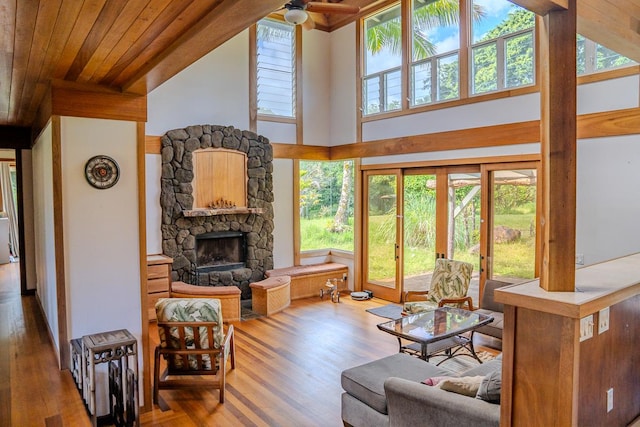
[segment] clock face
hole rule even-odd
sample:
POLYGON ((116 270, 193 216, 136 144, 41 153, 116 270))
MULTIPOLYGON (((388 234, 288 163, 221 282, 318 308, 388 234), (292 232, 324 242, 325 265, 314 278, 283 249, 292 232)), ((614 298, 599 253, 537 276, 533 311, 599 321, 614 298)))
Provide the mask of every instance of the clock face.
POLYGON ((102 155, 98 155, 93 157, 87 161, 85 169, 85 176, 90 185, 99 189, 105 189, 113 187, 117 182, 119 178, 119 167, 116 161, 110 157, 102 155))

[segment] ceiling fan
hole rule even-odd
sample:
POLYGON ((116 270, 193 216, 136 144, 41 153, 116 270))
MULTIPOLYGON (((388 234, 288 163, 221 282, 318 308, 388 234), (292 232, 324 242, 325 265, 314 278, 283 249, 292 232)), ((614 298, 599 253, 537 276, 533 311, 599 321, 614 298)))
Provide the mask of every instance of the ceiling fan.
POLYGON ((316 26, 312 18, 310 19, 308 12, 328 14, 338 13, 341 14, 354 14, 360 11, 360 7, 339 3, 343 0, 330 0, 328 2, 305 0, 292 0, 284 6, 285 11, 284 18, 286 21, 295 25, 301 25, 306 29, 311 29, 316 26))

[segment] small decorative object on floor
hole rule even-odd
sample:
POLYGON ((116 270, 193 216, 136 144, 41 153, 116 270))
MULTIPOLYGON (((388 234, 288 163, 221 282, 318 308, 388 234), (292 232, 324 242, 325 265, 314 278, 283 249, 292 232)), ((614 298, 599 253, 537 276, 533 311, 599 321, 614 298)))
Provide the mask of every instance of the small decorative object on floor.
POLYGON ((109 398, 110 418, 116 421, 116 425, 133 426, 139 426, 138 411, 139 404, 137 388, 138 368, 137 340, 127 329, 84 335, 82 339, 83 387, 83 398, 88 407, 93 427, 97 426, 96 387, 96 377, 95 368, 98 363, 110 363, 109 376, 109 398), (125 408, 134 411, 133 413, 124 413, 125 408))
POLYGON ((363 300, 367 300, 371 298, 371 296, 369 292, 363 291, 365 292, 352 292, 351 294, 351 298, 354 300, 359 300, 359 301, 363 300))

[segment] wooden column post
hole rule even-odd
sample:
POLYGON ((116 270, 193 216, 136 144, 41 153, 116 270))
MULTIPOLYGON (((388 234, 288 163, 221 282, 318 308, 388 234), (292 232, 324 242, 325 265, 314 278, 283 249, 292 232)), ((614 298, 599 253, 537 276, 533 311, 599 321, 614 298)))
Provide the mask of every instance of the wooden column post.
POLYGON ((551 11, 537 21, 541 27, 540 35, 541 129, 542 177, 543 201, 541 220, 541 229, 543 233, 543 256, 540 271, 540 286, 548 291, 575 291, 576 179, 576 0, 568 0, 568 9, 551 11))

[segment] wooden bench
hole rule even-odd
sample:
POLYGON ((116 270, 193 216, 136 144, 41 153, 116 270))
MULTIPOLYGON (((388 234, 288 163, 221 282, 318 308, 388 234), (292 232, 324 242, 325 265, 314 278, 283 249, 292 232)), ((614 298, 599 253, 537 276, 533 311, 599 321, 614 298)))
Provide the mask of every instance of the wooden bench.
POLYGON ((290 289, 290 298, 293 300, 315 296, 320 296, 320 292, 325 286, 328 279, 342 279, 348 272, 348 265, 331 262, 329 263, 315 264, 298 266, 269 270, 265 273, 267 277, 282 276, 290 276, 291 280, 290 289))
POLYGON ((178 281, 171 284, 170 293, 170 297, 175 298, 201 298, 206 297, 215 298, 220 300, 223 319, 224 322, 240 321, 241 317, 241 310, 240 306, 241 290, 236 286, 200 286, 188 284, 183 282, 178 281))
POLYGON ((263 315, 268 316, 283 310, 290 305, 290 284, 291 280, 290 276, 273 276, 260 281, 249 284, 252 291, 252 311, 263 315))

